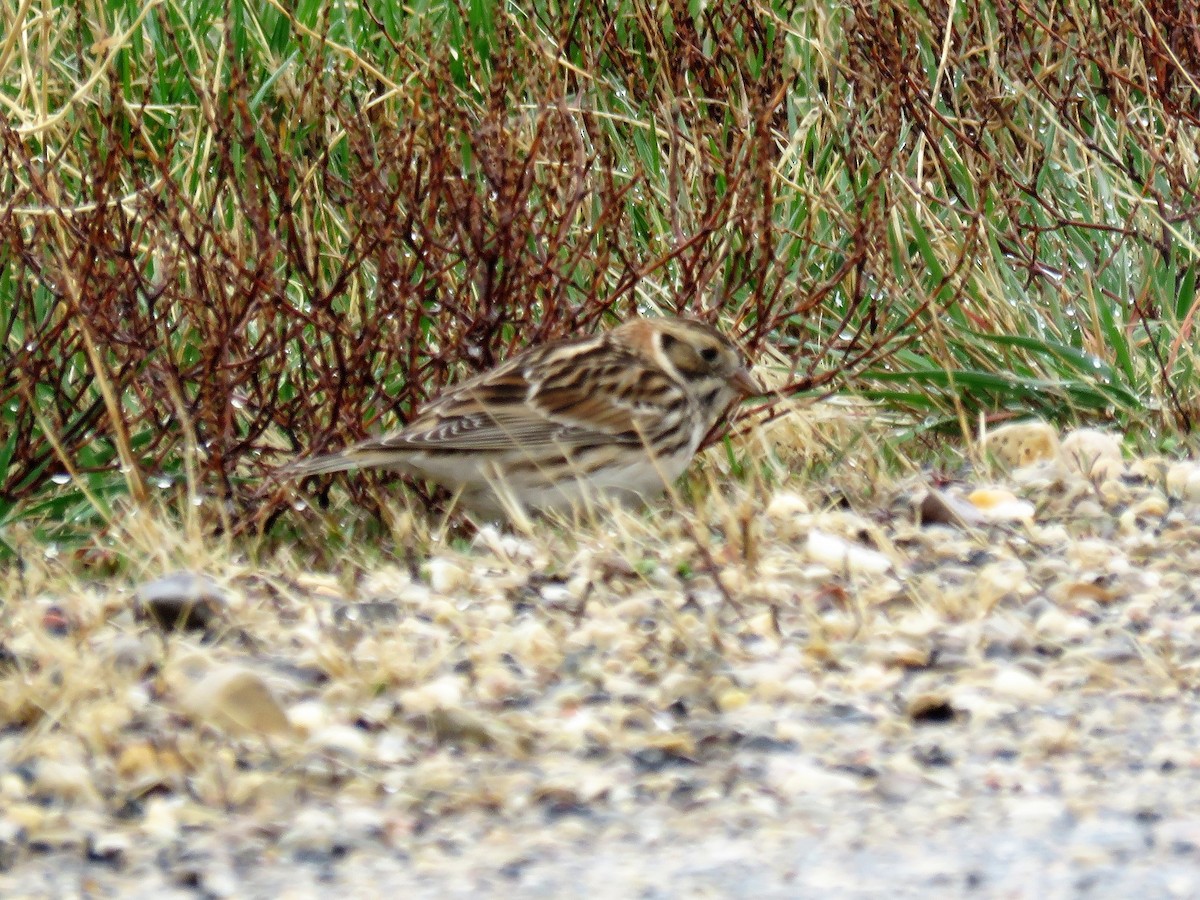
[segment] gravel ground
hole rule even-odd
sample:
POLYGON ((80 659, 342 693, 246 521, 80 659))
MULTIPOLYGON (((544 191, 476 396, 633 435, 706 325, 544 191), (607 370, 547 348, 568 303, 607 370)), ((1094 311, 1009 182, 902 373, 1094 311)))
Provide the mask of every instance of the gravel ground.
MULTIPOLYGON (((1200 897, 1200 748, 1196 684, 1200 638, 1200 466, 1091 453, 1082 464, 1054 440, 1044 458, 1008 434, 1020 470, 989 485, 900 484, 868 500, 840 501, 817 490, 710 500, 695 514, 618 515, 581 531, 516 537, 485 527, 469 547, 427 542, 408 564, 377 565, 364 574, 298 572, 288 559, 265 567, 203 559, 189 574, 86 581, 43 564, 7 577, 0 662, 0 896, 421 896, 626 897, 763 896, 1200 897)), ((161 560, 181 558, 160 534, 161 560)))

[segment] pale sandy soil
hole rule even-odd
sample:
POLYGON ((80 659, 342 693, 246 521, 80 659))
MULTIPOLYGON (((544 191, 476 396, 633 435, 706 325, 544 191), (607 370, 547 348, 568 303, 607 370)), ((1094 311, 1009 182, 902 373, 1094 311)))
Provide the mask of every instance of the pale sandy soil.
POLYGON ((170 633, 138 614, 135 596, 168 566, 147 564, 144 573, 91 581, 34 564, 7 579, 0 679, 0 896, 521 897, 1200 897, 1200 506, 1163 467, 1139 466, 1088 479, 1056 467, 995 484, 1007 493, 973 498, 985 518, 959 524, 916 523, 917 481, 841 506, 816 487, 708 505, 684 527, 674 514, 623 518, 577 534, 480 535, 471 546, 428 545, 415 563, 383 563, 361 577, 297 571, 294 559, 252 567, 231 558, 191 566, 212 578, 208 630, 170 633), (709 558, 719 566, 724 593, 705 571, 709 558))

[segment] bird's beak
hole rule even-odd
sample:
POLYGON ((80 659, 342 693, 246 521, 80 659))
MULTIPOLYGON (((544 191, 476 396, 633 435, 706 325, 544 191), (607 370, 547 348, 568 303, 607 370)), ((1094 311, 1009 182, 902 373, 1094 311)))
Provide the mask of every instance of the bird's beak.
POLYGON ((730 377, 730 384, 736 388, 743 396, 760 396, 767 393, 763 387, 750 373, 747 368, 743 366, 738 368, 730 377))

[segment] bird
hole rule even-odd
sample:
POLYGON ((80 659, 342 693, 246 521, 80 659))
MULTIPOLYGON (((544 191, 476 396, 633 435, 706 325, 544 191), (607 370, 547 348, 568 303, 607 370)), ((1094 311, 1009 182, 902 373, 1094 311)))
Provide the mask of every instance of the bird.
POLYGON ((638 317, 600 334, 575 336, 534 346, 467 381, 452 386, 430 402, 402 429, 358 443, 338 452, 297 461, 289 474, 299 477, 372 468, 393 469, 435 482, 457 493, 459 502, 469 511, 496 518, 528 512, 566 511, 592 498, 610 497, 627 506, 659 496, 684 472, 705 437, 739 399, 765 393, 748 369, 746 357, 734 342, 706 322, 678 317, 638 317))

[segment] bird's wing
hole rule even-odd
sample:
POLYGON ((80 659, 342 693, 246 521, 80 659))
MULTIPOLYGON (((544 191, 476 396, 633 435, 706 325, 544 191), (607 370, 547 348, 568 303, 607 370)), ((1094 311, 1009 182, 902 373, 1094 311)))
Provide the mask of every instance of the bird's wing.
POLYGON ((401 431, 369 442, 371 450, 401 449, 440 451, 478 451, 531 450, 547 446, 577 446, 599 443, 641 445, 663 426, 664 406, 676 403, 676 413, 687 401, 681 390, 663 373, 648 365, 640 355, 595 338, 524 355, 449 392, 430 406, 401 431))

